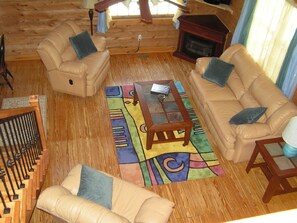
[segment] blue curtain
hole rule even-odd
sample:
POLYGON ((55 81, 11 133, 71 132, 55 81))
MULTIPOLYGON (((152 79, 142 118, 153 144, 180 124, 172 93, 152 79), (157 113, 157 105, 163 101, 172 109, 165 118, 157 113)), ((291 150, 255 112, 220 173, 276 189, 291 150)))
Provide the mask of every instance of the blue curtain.
POLYGON ((297 82, 297 29, 296 29, 293 37, 288 48, 285 58, 283 63, 276 83, 277 85, 283 92, 288 98, 291 98, 295 90, 297 82))
POLYGON ((236 27, 234 34, 232 38, 231 45, 233 45, 237 43, 241 43, 242 45, 246 46, 248 36, 252 21, 254 12, 256 6, 257 0, 245 0, 241 14, 240 18, 236 27))
POLYGON ((98 32, 105 33, 108 31, 107 20, 107 15, 106 11, 102 11, 104 12, 98 12, 98 16, 97 29, 98 32))

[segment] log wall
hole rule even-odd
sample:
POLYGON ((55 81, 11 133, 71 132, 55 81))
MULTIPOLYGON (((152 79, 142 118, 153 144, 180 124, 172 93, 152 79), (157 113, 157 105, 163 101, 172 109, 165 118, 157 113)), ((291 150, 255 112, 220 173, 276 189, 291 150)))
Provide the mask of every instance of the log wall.
MULTIPOLYGON (((6 50, 6 56, 7 60, 16 60, 39 59, 36 50, 39 43, 48 33, 62 22, 68 20, 74 20, 84 30, 90 30, 89 24, 88 10, 81 8, 82 0, 21 0, 0 0, 0 32, 5 34, 6 50)), ((176 49, 178 37, 178 31, 172 26, 172 18, 155 18, 152 24, 147 24, 140 22, 139 18, 123 19, 113 19, 110 29, 105 35, 107 38, 107 45, 110 50, 111 54, 118 54, 135 53, 137 46, 137 40, 138 34, 142 34, 143 38, 138 52, 142 53, 155 52, 172 52, 176 49)), ((239 17, 243 0, 232 1, 231 7, 234 14, 194 0, 189 0, 188 4, 191 14, 214 14, 218 15, 227 27, 233 32, 239 17)), ((97 15, 95 12, 94 17, 94 30, 97 23, 97 15)), ((95 33, 94 35, 103 35, 95 33)))

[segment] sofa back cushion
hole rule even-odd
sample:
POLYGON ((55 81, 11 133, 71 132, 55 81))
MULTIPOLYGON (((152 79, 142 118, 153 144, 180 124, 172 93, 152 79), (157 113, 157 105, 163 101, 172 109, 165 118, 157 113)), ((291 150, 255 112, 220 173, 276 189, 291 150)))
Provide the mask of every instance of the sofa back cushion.
POLYGON ((69 45, 64 51, 61 56, 63 62, 72 61, 77 59, 76 53, 71 45, 69 45))
POLYGON ((240 50, 235 54, 233 56, 230 60, 230 63, 234 64, 236 73, 238 74, 246 90, 249 88, 254 81, 259 75, 264 73, 264 72, 260 66, 256 63, 255 62, 252 57, 248 54, 244 48, 240 50))
POLYGON ((221 55, 221 59, 227 62, 235 65, 234 69, 228 80, 227 84, 234 94, 238 100, 242 100, 242 104, 244 108, 248 107, 252 105, 257 106, 255 107, 262 106, 258 103, 255 103, 250 96, 249 88, 258 76, 264 73, 263 69, 259 66, 247 52, 245 48, 242 45, 238 44, 230 47, 221 55), (247 92, 248 95, 244 96, 247 92))
POLYGON ((227 86, 231 89, 236 98, 237 99, 239 100, 245 92, 246 91, 243 84, 241 79, 240 77, 234 69, 233 71, 229 77, 227 82, 227 86))
MULTIPOLYGON (((240 99, 240 102, 244 109, 245 108, 251 108, 260 107, 262 106, 253 95, 250 91, 246 91, 242 96, 240 99)), ((264 113, 257 121, 257 122, 264 123, 266 122, 267 118, 266 114, 264 113)))
POLYGON ((68 21, 63 23, 57 27, 50 33, 48 35, 39 45, 37 50, 47 69, 48 70, 50 70, 57 69, 63 61, 62 56, 65 50, 70 46, 69 37, 77 34, 81 32, 81 30, 75 23, 71 21, 68 21))

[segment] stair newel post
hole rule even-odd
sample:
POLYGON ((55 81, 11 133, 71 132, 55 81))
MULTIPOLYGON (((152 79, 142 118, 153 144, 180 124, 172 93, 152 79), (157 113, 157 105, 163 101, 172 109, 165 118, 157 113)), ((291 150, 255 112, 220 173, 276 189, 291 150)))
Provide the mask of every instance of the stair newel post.
POLYGON ((29 97, 29 102, 32 107, 34 107, 36 116, 36 120, 38 124, 38 128, 40 136, 40 138, 42 146, 42 150, 46 150, 47 148, 45 135, 43 122, 42 119, 41 113, 39 105, 38 97, 37 95, 33 95, 29 97))
POLYGON ((28 146, 29 146, 31 151, 33 155, 34 164, 36 164, 36 160, 40 159, 38 158, 39 154, 36 147, 36 140, 34 128, 34 123, 36 122, 34 114, 36 113, 31 112, 33 113, 26 114, 25 118, 26 120, 27 127, 28 139, 29 137, 28 146))
POLYGON ((39 140, 38 140, 40 144, 40 154, 43 154, 44 160, 42 163, 42 170, 44 175, 46 173, 44 172, 47 168, 48 164, 47 145, 46 140, 44 126, 40 108, 39 104, 38 95, 33 95, 29 97, 29 101, 30 105, 34 108, 35 112, 35 115, 37 123, 37 127, 39 131, 37 131, 39 134, 39 140))

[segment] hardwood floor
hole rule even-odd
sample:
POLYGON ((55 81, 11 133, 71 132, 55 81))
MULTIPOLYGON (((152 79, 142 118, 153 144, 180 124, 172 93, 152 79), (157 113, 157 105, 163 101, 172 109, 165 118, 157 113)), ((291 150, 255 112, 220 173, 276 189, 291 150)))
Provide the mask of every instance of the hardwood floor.
MULTIPOLYGON (((94 97, 82 98, 55 92, 51 88, 46 76, 46 71, 41 61, 8 62, 8 67, 14 76, 13 86, 15 90, 11 91, 7 86, 1 86, 0 101, 4 98, 27 96, 32 94, 47 95, 47 141, 50 152, 50 164, 44 187, 56 184, 60 184, 71 168, 80 163, 84 163, 93 167, 107 172, 116 176, 120 176, 108 113, 104 90, 104 86, 130 84, 135 81, 161 79, 169 79, 178 80, 182 82, 190 98, 191 98, 187 77, 194 65, 165 53, 166 54, 132 55, 115 55, 111 57, 111 67, 108 77, 99 91, 94 97)), ((268 204, 264 204, 261 199, 267 185, 267 180, 259 169, 252 169, 248 175, 245 171, 247 162, 235 164, 224 159, 215 145, 201 117, 200 118, 225 172, 224 176, 170 184, 161 186, 146 187, 154 192, 173 201, 176 205, 170 219, 170 223, 197 222, 220 222, 227 221, 295 208, 297 207, 297 193, 275 196, 268 204)), ((36 209, 30 223, 47 223, 52 222, 52 218, 47 214, 36 209)), ((296 184, 296 178, 291 181, 296 184)), ((200 115, 196 108, 198 116, 200 115)))

